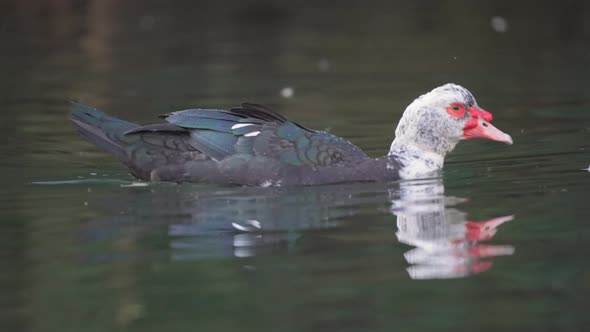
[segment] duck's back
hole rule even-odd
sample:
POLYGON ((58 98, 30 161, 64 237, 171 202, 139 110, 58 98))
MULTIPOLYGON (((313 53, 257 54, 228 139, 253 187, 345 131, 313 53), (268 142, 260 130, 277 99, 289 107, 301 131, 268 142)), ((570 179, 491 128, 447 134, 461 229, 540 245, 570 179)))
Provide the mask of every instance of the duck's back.
POLYGON ((176 112, 162 116, 168 123, 140 126, 114 118, 82 104, 76 104, 71 119, 81 133, 95 144, 118 157, 140 179, 149 180, 187 182, 205 182, 256 185, 275 184, 300 185, 370 180, 374 176, 372 168, 381 168, 359 148, 345 140, 325 132, 308 129, 288 120, 281 115, 264 106, 253 104, 246 104, 230 110, 194 109, 176 112))

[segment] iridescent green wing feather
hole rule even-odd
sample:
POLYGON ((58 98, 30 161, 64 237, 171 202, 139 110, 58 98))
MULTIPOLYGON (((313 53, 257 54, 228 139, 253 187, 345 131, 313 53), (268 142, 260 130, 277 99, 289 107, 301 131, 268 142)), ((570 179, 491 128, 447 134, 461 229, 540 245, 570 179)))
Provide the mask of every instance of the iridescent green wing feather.
POLYGON ((265 106, 245 103, 228 111, 205 109, 197 109, 175 112, 162 116, 171 124, 189 130, 191 137, 191 144, 200 151, 219 161, 225 158, 236 154, 275 159, 285 164, 297 166, 305 165, 316 166, 325 166, 367 158, 361 150, 347 141, 327 133, 308 129, 288 120, 284 117, 265 106))

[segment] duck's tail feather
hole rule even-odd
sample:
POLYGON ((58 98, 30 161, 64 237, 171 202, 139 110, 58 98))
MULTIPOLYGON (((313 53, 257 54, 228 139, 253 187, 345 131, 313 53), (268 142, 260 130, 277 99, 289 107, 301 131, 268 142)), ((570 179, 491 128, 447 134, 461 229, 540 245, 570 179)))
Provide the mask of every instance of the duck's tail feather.
POLYGON ((102 149, 107 152, 114 155, 124 162, 128 159, 125 152, 125 148, 123 144, 123 136, 125 132, 134 128, 138 127, 138 125, 110 116, 94 108, 84 104, 76 102, 72 102, 72 110, 70 114, 70 120, 82 136, 102 149))

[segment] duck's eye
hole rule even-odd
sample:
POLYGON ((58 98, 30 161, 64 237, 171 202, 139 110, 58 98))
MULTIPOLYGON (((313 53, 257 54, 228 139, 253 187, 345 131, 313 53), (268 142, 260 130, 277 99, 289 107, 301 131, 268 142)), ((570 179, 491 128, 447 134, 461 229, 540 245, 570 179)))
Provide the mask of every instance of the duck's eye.
POLYGON ((447 108, 447 113, 456 118, 463 118, 465 114, 466 110, 466 106, 460 103, 451 103, 447 108))

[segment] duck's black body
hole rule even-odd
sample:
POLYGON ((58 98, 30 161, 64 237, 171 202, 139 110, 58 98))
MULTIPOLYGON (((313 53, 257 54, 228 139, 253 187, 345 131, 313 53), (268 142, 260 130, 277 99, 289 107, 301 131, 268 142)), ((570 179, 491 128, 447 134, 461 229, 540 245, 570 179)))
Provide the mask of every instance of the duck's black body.
POLYGON ((491 125, 492 114, 480 108, 471 93, 463 87, 450 83, 436 88, 414 100, 406 109, 396 128, 395 135, 387 156, 376 158, 368 157, 362 150, 345 140, 327 133, 304 128, 264 106, 253 104, 245 104, 229 110, 193 109, 162 115, 167 123, 142 126, 111 117, 90 107, 75 103, 70 119, 84 137, 116 157, 129 167, 133 175, 142 180, 252 185, 311 185, 346 182, 373 181, 386 182, 401 178, 410 179, 432 176, 442 169, 445 157, 460 140, 479 137, 512 144, 512 137, 491 125))
POLYGON ((266 107, 254 104, 246 104, 230 110, 194 109, 176 112, 162 116, 168 123, 141 126, 112 117, 85 105, 76 103, 70 119, 83 136, 106 151, 114 155, 127 166, 135 177, 144 180, 186 182, 201 182, 248 185, 310 185, 357 181, 391 181, 399 178, 400 162, 393 156, 370 158, 361 150, 346 140, 321 131, 310 130, 290 121, 266 107))

